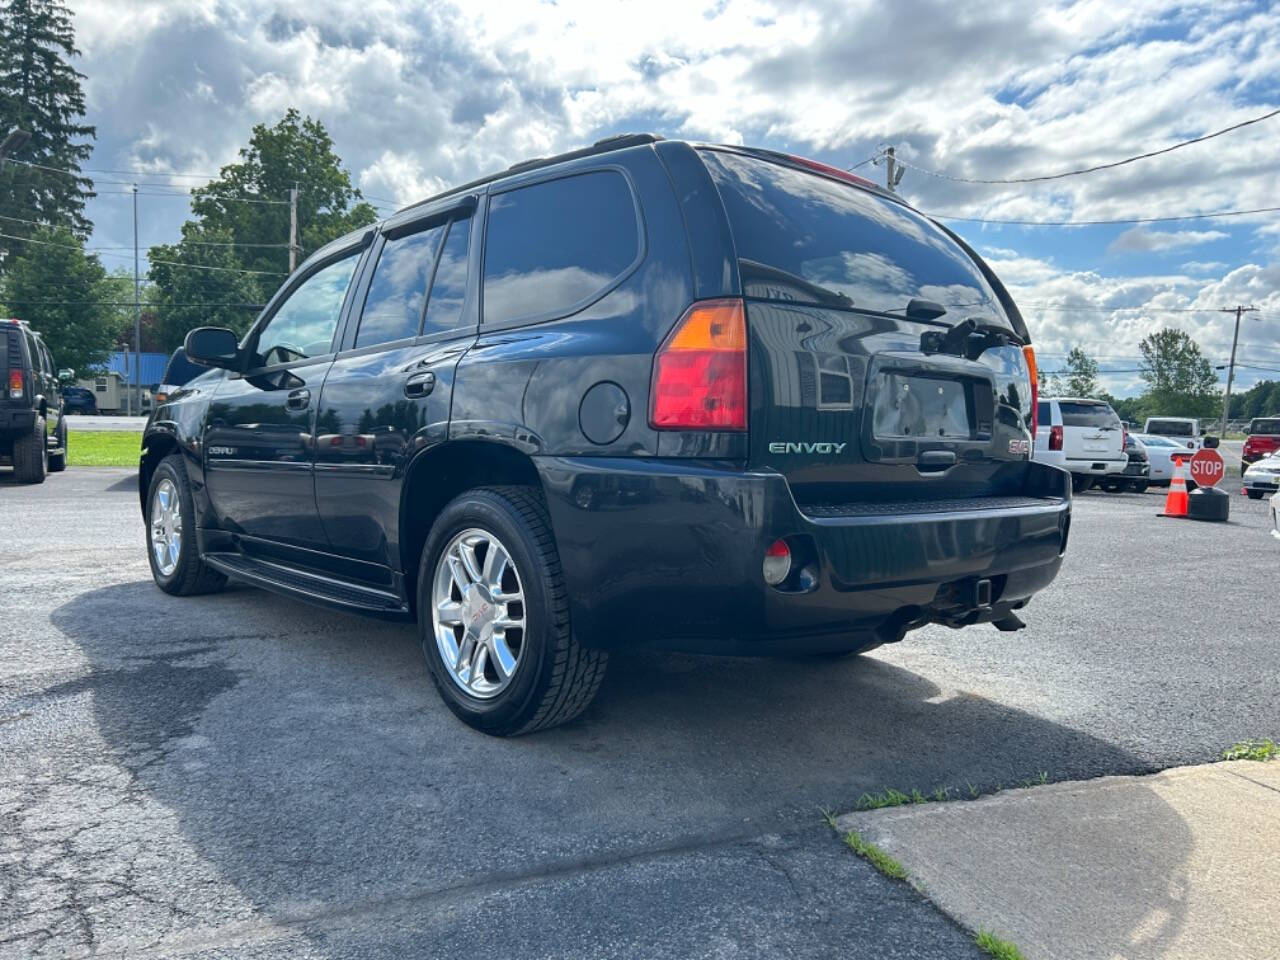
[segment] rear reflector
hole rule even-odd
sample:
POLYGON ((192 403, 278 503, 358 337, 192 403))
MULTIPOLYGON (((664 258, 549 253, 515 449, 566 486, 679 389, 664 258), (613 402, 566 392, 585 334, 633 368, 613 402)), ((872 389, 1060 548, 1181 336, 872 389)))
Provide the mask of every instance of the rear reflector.
POLYGON ((763 562, 763 575, 766 583, 771 586, 777 586, 786 580, 790 572, 792 559, 790 550, 785 540, 779 538, 767 549, 763 562))
POLYGON ((650 403, 650 426, 656 429, 743 431, 747 426, 747 397, 746 326, 743 302, 737 298, 695 302, 675 326, 655 356, 650 403))

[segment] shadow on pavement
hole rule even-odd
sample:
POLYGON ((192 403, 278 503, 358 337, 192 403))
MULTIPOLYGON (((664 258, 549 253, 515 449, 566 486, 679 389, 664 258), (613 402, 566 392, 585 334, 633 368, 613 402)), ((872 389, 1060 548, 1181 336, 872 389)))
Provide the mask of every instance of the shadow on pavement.
MULTIPOLYGON (((597 702, 574 725, 504 742, 475 733, 454 720, 433 690, 412 628, 354 619, 248 589, 182 601, 162 595, 149 581, 114 585, 78 596, 52 612, 52 623, 78 645, 94 666, 89 676, 67 685, 66 692, 92 690, 94 718, 116 761, 178 818, 184 838, 254 905, 277 919, 306 905, 383 903, 450 888, 513 884, 548 871, 564 878, 577 866, 595 870, 814 826, 821 806, 850 811, 864 791, 1011 786, 1045 771, 1054 780, 1149 769, 1121 748, 971 693, 944 692, 924 677, 867 656, 840 661, 722 659, 656 654, 615 655, 597 702)), ((1140 930, 1152 936, 1150 909, 1165 911, 1155 937, 1177 928, 1188 831, 1168 807, 1156 800, 1135 830, 1156 831, 1167 839, 1144 892, 1117 891, 1112 915, 1097 918, 1120 944, 1140 930)), ((664 888, 620 890, 592 908, 634 912, 635 929, 685 938, 700 927, 688 911, 740 894, 731 876, 710 876, 699 900, 665 899, 664 888)), ((552 916, 531 917, 543 940, 509 955, 550 955, 565 930, 585 937, 597 921, 566 902, 552 916)), ((417 920, 444 936, 451 925, 484 922, 456 903, 443 913, 420 903, 417 920)), ((512 924, 523 908, 509 905, 512 924)))

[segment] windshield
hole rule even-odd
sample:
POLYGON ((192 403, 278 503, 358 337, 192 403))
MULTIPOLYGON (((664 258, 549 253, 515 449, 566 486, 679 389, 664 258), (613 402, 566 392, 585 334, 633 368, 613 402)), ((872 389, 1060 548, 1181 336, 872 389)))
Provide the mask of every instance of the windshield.
POLYGON ((947 310, 938 320, 952 325, 970 317, 1009 327, 1009 323, 983 273, 963 249, 920 214, 857 187, 766 160, 723 151, 703 150, 701 154, 720 192, 734 236, 744 294, 757 299, 809 303, 822 306, 902 313, 913 298, 933 301, 947 310))
POLYGON ((1120 428, 1121 424, 1118 416, 1106 403, 1091 403, 1076 401, 1058 401, 1064 426, 1099 428, 1120 428))
POLYGON ((1187 437, 1192 437, 1196 435, 1193 425, 1190 421, 1176 420, 1150 420, 1147 425, 1147 432, 1166 436, 1187 437))
POLYGON ((1259 418, 1252 420, 1248 431, 1250 435, 1258 435, 1275 436, 1280 435, 1280 418, 1275 418, 1263 419, 1259 418))

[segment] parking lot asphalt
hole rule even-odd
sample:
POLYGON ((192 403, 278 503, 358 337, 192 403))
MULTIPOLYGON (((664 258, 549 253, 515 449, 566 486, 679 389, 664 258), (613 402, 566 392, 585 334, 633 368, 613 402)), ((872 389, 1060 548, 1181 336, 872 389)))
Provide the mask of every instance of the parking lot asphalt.
MULTIPOLYGON (((870 655, 841 661, 716 659, 651 653, 616 655, 596 703, 573 725, 524 738, 495 741, 461 726, 436 697, 411 628, 337 614, 243 587, 203 598, 168 598, 150 583, 134 476, 127 469, 72 469, 32 488, 0 477, 0 957, 130 954, 205 957, 667 957, 977 957, 966 934, 908 886, 886 880, 846 851, 819 821, 819 808, 848 811, 867 790, 949 787, 982 792, 1046 774, 1050 781, 1146 771, 1213 759, 1235 739, 1276 734, 1280 641, 1263 600, 1273 594, 1280 545, 1267 534, 1265 504, 1233 496, 1231 524, 1158 520, 1159 494, 1078 496, 1062 575, 1024 613, 1027 631, 925 629, 870 655)), ((1156 811, 1145 828, 1167 831, 1170 843, 1153 882, 1175 882, 1190 853, 1174 812, 1156 811)), ((1134 904, 1135 928, 1148 911, 1134 904)))

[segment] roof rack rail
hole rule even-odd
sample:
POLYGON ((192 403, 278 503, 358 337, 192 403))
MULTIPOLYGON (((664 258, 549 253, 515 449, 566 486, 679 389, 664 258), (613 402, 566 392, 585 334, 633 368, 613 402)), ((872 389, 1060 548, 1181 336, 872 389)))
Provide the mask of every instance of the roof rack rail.
POLYGON ((585 157, 657 142, 665 139, 660 135, 649 133, 623 133, 600 139, 590 146, 547 157, 533 158, 516 163, 502 171, 488 175, 406 206, 396 212, 401 213, 457 193, 471 190, 517 172, 521 172, 585 157))

